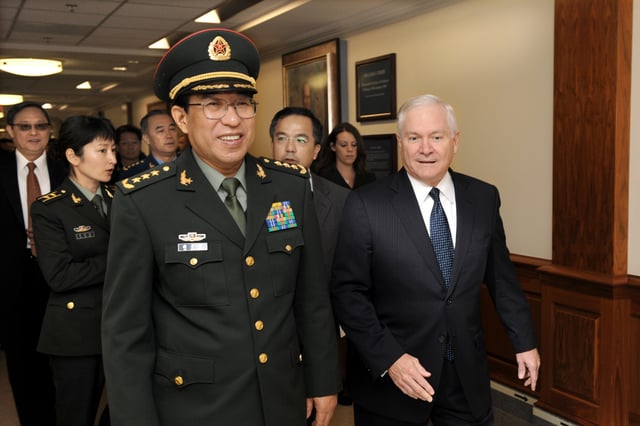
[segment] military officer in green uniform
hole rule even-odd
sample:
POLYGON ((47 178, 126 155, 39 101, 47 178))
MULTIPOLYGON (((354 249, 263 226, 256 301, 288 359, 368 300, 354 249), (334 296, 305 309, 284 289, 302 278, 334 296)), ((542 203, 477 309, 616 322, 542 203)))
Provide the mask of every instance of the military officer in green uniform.
POLYGON ((173 425, 302 426, 314 406, 317 426, 329 424, 340 390, 335 332, 316 216, 306 168, 253 157, 247 152, 255 137, 256 104, 254 99, 260 59, 253 43, 242 34, 222 29, 208 29, 193 34, 178 42, 160 61, 153 76, 156 96, 171 103, 173 120, 191 140, 191 147, 175 161, 118 182, 111 212, 112 225, 104 297, 103 328, 103 352, 112 425, 173 425))

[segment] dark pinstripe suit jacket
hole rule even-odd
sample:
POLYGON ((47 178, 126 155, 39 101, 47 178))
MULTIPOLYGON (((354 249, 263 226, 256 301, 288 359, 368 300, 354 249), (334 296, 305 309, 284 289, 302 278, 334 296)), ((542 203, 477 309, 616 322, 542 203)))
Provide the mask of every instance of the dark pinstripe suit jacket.
POLYGON ((446 336, 450 337, 456 357, 455 364, 472 412, 478 417, 485 415, 491 404, 489 377, 480 308, 480 289, 485 282, 516 352, 522 352, 535 348, 536 344, 528 302, 521 289, 507 249, 502 221, 499 214, 500 199, 496 187, 450 170, 455 187, 457 218, 456 246, 451 285, 446 289, 417 201, 404 168, 398 173, 354 191, 346 202, 334 263, 333 290, 334 308, 339 321, 359 353, 349 370, 351 391, 354 401, 373 412, 410 422, 425 422, 430 414, 431 404, 409 398, 399 391, 388 376, 380 377, 404 352, 415 356, 432 375, 429 382, 435 387, 437 396, 444 356, 446 336))

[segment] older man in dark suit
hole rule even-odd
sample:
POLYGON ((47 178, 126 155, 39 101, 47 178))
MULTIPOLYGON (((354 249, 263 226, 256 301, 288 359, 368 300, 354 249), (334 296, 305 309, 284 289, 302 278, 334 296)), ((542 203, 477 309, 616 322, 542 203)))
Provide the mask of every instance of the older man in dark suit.
POLYGON ((13 152, 0 151, 0 233, 2 237, 0 248, 0 268, 3 272, 0 288, 0 342, 5 350, 9 378, 20 422, 24 426, 43 426, 55 424, 53 381, 47 355, 37 353, 36 348, 49 291, 38 264, 29 215, 30 205, 37 195, 46 193, 60 184, 66 175, 61 163, 54 161, 46 152, 51 130, 50 118, 40 104, 33 102, 23 102, 10 108, 7 114, 7 131, 13 140, 16 148, 13 152))
POLYGON ((196 426, 204 425, 301 426, 315 406, 317 426, 328 426, 337 402, 338 380, 336 338, 325 269, 322 263, 321 239, 306 170, 298 166, 252 157, 246 153, 255 139, 256 103, 253 99, 260 63, 255 45, 242 34, 222 29, 207 29, 191 35, 176 44, 160 61, 153 78, 156 95, 172 104, 171 111, 177 125, 189 138, 192 146, 174 161, 119 182, 112 206, 112 225, 104 296, 103 331, 103 352, 112 425, 148 426, 167 425, 196 426))
POLYGON ((336 315, 358 352, 349 370, 356 426, 426 425, 430 419, 434 425, 491 425, 493 418, 488 367, 480 309, 480 289, 485 282, 517 355, 518 377, 535 391, 540 361, 528 303, 521 289, 507 249, 502 221, 499 213, 500 199, 496 187, 449 169, 460 140, 452 107, 433 95, 426 95, 409 100, 399 111, 397 137, 405 167, 398 173, 352 193, 346 203, 334 264, 333 291, 336 315))

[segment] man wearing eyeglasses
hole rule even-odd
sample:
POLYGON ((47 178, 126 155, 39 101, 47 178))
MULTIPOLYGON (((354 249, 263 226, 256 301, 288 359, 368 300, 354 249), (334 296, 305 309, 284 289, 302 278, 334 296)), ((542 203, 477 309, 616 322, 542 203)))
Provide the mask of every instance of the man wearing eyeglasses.
MULTIPOLYGON (((284 108, 276 113, 271 121, 269 131, 272 143, 273 159, 293 165, 301 165, 310 172, 310 183, 313 194, 314 205, 321 229, 321 239, 327 276, 331 276, 332 266, 343 207, 350 191, 320 176, 311 173, 311 165, 320 151, 323 131, 322 123, 308 108, 291 106, 284 108)), ((338 396, 338 400, 341 405, 351 405, 346 386, 347 343, 342 332, 341 337, 338 341, 339 359, 343 389, 338 396)))
POLYGON ((151 110, 142 118, 140 123, 142 135, 142 141, 148 145, 149 151, 149 155, 141 161, 136 162, 120 171, 118 179, 124 179, 146 171, 158 165, 173 161, 177 158, 178 136, 177 127, 171 115, 165 111, 159 110, 151 110))
POLYGON ((156 68, 153 87, 158 98, 171 103, 171 115, 192 144, 176 160, 119 182, 112 206, 112 225, 103 306, 103 352, 112 425, 201 425, 302 426, 313 407, 317 411, 315 426, 328 425, 337 402, 338 379, 336 339, 318 226, 306 168, 266 159, 258 159, 246 153, 255 139, 256 87, 260 59, 250 39, 231 30, 207 29, 188 36, 170 49, 156 68))
POLYGON ((55 425, 54 386, 47 356, 36 352, 36 348, 49 291, 37 262, 37 249, 33 241, 29 211, 31 202, 41 194, 47 193, 61 183, 65 175, 62 166, 47 155, 46 150, 51 131, 50 118, 40 104, 33 102, 23 102, 10 108, 7 113, 7 132, 12 139, 16 148, 13 152, 0 151, 0 232, 2 239, 0 246, 0 269, 3 274, 0 286, 0 343, 5 352, 9 379, 20 423, 24 426, 35 425, 55 425))

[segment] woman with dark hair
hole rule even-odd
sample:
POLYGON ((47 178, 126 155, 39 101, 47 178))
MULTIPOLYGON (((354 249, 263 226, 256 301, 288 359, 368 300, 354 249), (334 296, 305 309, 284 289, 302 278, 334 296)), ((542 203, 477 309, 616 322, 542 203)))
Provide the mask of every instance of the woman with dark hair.
POLYGON ((72 116, 62 124, 59 137, 53 144, 53 154, 63 159, 69 174, 64 182, 53 191, 38 198, 32 205, 31 213, 40 267, 51 290, 38 344, 38 351, 49 355, 56 392, 56 425, 85 426, 94 424, 104 385, 104 376, 101 352, 101 323, 102 291, 105 274, 109 233, 108 212, 111 204, 112 190, 106 183, 110 181, 116 163, 114 129, 106 119, 87 116, 72 116))
POLYGON ((366 169, 366 154, 363 139, 359 132, 352 124, 345 122, 337 125, 323 142, 317 163, 314 167, 317 174, 326 178, 340 185, 350 189, 354 189, 365 184, 375 181, 375 175, 366 169))

